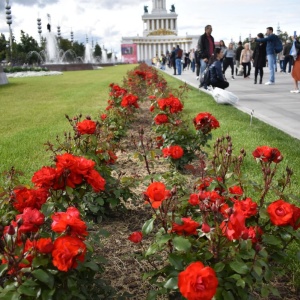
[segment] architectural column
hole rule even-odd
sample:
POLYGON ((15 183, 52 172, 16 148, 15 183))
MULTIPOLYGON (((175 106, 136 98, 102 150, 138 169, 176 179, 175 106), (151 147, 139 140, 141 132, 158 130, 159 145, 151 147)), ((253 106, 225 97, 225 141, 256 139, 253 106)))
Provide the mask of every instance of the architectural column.
POLYGON ((150 20, 147 20, 147 29, 149 32, 150 28, 150 20))
POLYGON ((162 51, 161 47, 161 43, 159 43, 158 46, 158 57, 160 57, 162 51))
POLYGON ((153 32, 154 28, 154 20, 152 18, 151 23, 151 29, 153 32))
POLYGON ((156 19, 156 30, 160 29, 159 28, 159 19, 156 19))
POLYGON ((147 60, 148 58, 147 44, 145 42, 144 47, 144 55, 145 55, 144 59, 147 60))

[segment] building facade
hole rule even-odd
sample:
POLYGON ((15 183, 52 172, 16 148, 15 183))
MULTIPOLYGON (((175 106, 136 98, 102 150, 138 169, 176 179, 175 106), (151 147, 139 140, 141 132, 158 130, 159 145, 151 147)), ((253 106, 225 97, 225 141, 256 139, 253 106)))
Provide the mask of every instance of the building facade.
POLYGON ((176 14, 174 5, 171 5, 169 12, 166 7, 166 0, 152 0, 152 10, 150 14, 148 11, 148 7, 144 6, 144 14, 142 15, 143 29, 143 36, 127 37, 122 37, 121 47, 122 59, 125 62, 131 62, 133 63, 143 61, 148 61, 157 55, 159 56, 163 53, 165 54, 178 44, 186 52, 196 47, 199 36, 192 35, 178 36, 178 28, 177 19, 178 15, 176 14))

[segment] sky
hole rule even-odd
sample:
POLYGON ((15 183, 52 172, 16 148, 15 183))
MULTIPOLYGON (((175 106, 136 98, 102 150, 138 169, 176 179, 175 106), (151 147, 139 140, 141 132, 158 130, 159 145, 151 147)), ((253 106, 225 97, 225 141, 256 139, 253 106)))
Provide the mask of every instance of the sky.
MULTIPOLYGON (((37 18, 41 18, 42 24, 42 35, 46 33, 48 20, 47 15, 51 17, 52 32, 57 32, 57 26, 61 26, 61 34, 63 38, 70 39, 70 31, 74 32, 74 41, 85 44, 87 36, 89 41, 104 47, 119 56, 122 37, 143 36, 142 16, 144 12, 144 5, 148 6, 149 14, 152 9, 152 1, 140 0, 83 0, 79 1, 71 0, 9 0, 12 13, 12 27, 13 34, 19 43, 21 30, 39 41, 39 36, 37 26, 37 18)), ((177 22, 179 36, 203 34, 205 25, 210 24, 213 28, 212 34, 216 41, 224 40, 227 45, 231 40, 238 41, 241 35, 242 40, 250 36, 254 37, 260 32, 265 33, 266 27, 272 26, 276 32, 278 24, 283 32, 287 31, 291 36, 295 30, 300 36, 300 24, 299 20, 300 6, 300 0, 274 0, 270 1, 256 0, 185 0, 166 0, 166 6, 168 11, 173 3, 178 17, 177 22)), ((7 0, 0 0, 0 32, 9 38, 9 30, 7 25, 5 8, 7 0)))

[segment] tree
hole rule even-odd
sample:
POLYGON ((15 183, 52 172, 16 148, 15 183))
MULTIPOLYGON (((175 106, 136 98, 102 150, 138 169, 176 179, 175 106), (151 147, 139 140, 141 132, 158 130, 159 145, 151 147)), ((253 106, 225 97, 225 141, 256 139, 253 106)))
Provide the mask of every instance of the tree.
POLYGON ((99 43, 96 43, 94 53, 94 57, 98 57, 102 58, 102 52, 101 47, 97 44, 99 43))
POLYGON ((85 47, 83 43, 81 43, 79 44, 76 40, 73 44, 72 48, 75 53, 76 53, 77 57, 84 57, 85 49, 85 47))
POLYGON ((0 62, 6 59, 7 49, 7 45, 8 41, 6 41, 5 35, 1 33, 0 40, 0 62))

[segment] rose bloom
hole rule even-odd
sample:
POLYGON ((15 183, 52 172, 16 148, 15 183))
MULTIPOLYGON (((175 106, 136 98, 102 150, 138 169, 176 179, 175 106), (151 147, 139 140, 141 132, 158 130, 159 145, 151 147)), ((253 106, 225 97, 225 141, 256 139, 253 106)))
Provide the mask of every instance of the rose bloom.
POLYGON ((251 216, 255 216, 257 213, 257 203, 252 201, 252 199, 251 198, 247 198, 244 200, 236 200, 234 204, 234 207, 235 211, 236 211, 243 214, 245 218, 250 218, 251 216))
POLYGON ((28 207, 23 210, 23 213, 16 216, 16 221, 22 220, 22 224, 19 228, 19 233, 36 232, 37 232, 41 225, 44 224, 45 216, 39 210, 28 207))
POLYGON ((271 222, 275 225, 279 226, 283 226, 288 225, 292 222, 294 210, 292 205, 288 203, 281 199, 280 199, 268 205, 267 211, 270 217, 271 222))
POLYGON ((128 241, 129 240, 134 243, 139 243, 141 242, 143 237, 142 232, 138 231, 134 232, 128 237, 128 241))
POLYGON ((230 187, 229 190, 230 193, 236 195, 240 196, 243 195, 243 189, 239 186, 232 186, 234 187, 230 187))
POLYGON ((45 189, 41 188, 36 190, 34 189, 28 189, 25 187, 17 189, 13 190, 12 201, 13 205, 15 209, 22 213, 24 209, 24 208, 28 207, 40 209, 41 207, 46 201, 48 197, 49 193, 45 189))
POLYGON ((153 183, 149 185, 146 192, 143 193, 147 196, 148 196, 150 202, 153 208, 157 209, 162 203, 165 200, 171 196, 170 191, 168 190, 166 190, 166 188, 164 184, 160 182, 153 182, 153 183))
POLYGON ((76 237, 67 236, 63 236, 58 238, 54 242, 54 248, 52 252, 53 261, 53 265, 57 267, 58 270, 66 272, 72 268, 76 268, 78 264, 77 263, 78 260, 82 262, 84 261, 86 250, 86 246, 80 239, 76 237))
POLYGON ((218 282, 215 272, 211 267, 205 266, 200 262, 193 262, 183 271, 179 273, 178 278, 178 287, 182 295, 188 300, 211 300, 216 293, 218 282))
POLYGON ((169 157, 169 156, 174 159, 178 159, 182 157, 184 153, 183 149, 179 146, 178 145, 174 145, 167 148, 163 148, 162 150, 164 158, 165 157, 169 157))
POLYGON ((200 201, 198 195, 196 194, 191 194, 188 202, 193 206, 195 206, 199 205, 200 201))
POLYGON ((220 226, 224 236, 225 235, 230 241, 239 239, 246 230, 245 223, 245 218, 242 214, 238 212, 234 212, 234 213, 230 215, 229 220, 228 222, 223 221, 220 226))
POLYGON ((66 212, 57 212, 53 214, 51 218, 52 218, 53 222, 51 226, 51 228, 54 232, 61 233, 67 231, 68 234, 74 236, 80 237, 87 236, 88 234, 86 230, 87 228, 85 222, 80 219, 80 215, 78 209, 74 207, 69 207, 66 212))
POLYGON ((283 159, 283 157, 278 149, 266 146, 260 146, 262 147, 258 147, 253 151, 252 156, 253 154, 254 158, 262 160, 264 162, 271 162, 278 163, 282 161, 283 159))
POLYGON ((42 167, 41 169, 34 173, 34 174, 31 181, 33 182, 36 187, 38 187, 48 189, 52 187, 56 181, 57 175, 56 169, 51 167, 42 167))
POLYGON ((139 108, 139 106, 137 102, 138 98, 138 97, 132 94, 128 94, 128 95, 123 96, 121 103, 121 106, 124 107, 134 106, 135 108, 139 108))
POLYGON ((41 239, 31 241, 30 239, 27 239, 25 244, 24 251, 25 252, 26 252, 32 249, 36 249, 37 252, 44 254, 50 254, 52 251, 54 246, 52 242, 51 238, 39 238, 41 239))
POLYGON ((251 239, 253 244, 255 244, 261 241, 263 233, 262 229, 258 226, 252 226, 248 228, 248 238, 251 239))
POLYGON ((167 115, 165 114, 159 114, 155 116, 154 120, 155 124, 159 125, 164 124, 169 122, 169 119, 167 115))
POLYGON ((104 178, 95 170, 91 170, 85 177, 85 181, 86 180, 88 184, 90 184, 94 191, 94 192, 99 193, 97 192, 103 191, 105 190, 105 186, 106 182, 104 178))
POLYGON ((101 114, 100 119, 101 117, 102 122, 103 121, 107 118, 107 114, 101 114))
POLYGON ((189 217, 187 218, 181 218, 183 224, 181 225, 174 223, 172 224, 172 228, 171 232, 173 232, 179 235, 197 235, 197 231, 196 230, 200 225, 199 223, 193 220, 189 217))
POLYGON ((300 226, 300 208, 295 206, 296 205, 292 205, 293 209, 293 216, 291 221, 290 224, 295 230, 299 228, 300 226))
POLYGON ((199 113, 193 120, 194 125, 196 129, 196 130, 200 130, 205 134, 209 133, 212 129, 216 129, 216 128, 220 127, 219 123, 215 117, 209 113, 207 112, 203 112, 205 113, 199 113))
POLYGON ((81 122, 78 122, 76 125, 76 127, 79 133, 83 135, 86 134, 94 134, 96 130, 96 122, 95 122, 91 120, 86 119, 81 122))

